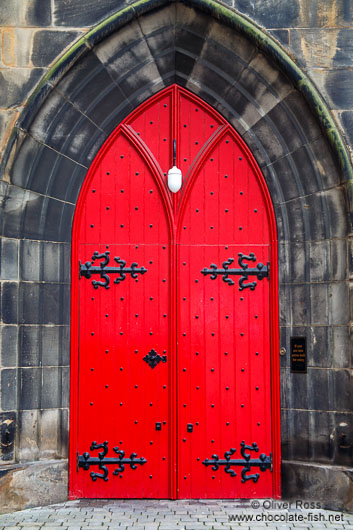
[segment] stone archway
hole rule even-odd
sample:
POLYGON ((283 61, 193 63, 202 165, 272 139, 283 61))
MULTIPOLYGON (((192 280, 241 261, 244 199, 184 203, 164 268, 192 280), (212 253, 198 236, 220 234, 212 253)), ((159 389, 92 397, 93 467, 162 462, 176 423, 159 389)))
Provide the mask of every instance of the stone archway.
MULTIPOLYGON (((226 8, 211 2, 160 4, 138 2, 119 13, 91 32, 60 61, 42 82, 23 114, 10 142, 5 170, 7 181, 2 182, 4 237, 20 240, 22 265, 21 281, 4 289, 3 296, 7 309, 3 317, 3 323, 19 325, 21 342, 40 342, 39 354, 43 358, 47 339, 59 344, 55 370, 44 368, 41 357, 30 376, 21 369, 20 422, 33 422, 33 414, 46 421, 38 410, 56 410, 50 420, 58 432, 59 455, 65 458, 67 451, 67 339, 69 296, 69 253, 72 219, 78 194, 92 160, 110 133, 132 109, 165 86, 177 83, 200 96, 218 110, 236 129, 254 154, 267 182, 276 211, 279 240, 279 263, 281 344, 288 349, 290 335, 305 335, 313 348, 307 378, 290 374, 288 357, 282 359, 283 402, 282 420, 285 478, 291 474, 291 486, 302 476, 301 466, 293 462, 301 459, 309 463, 348 464, 347 454, 331 446, 328 437, 322 444, 316 441, 323 421, 329 430, 335 429, 346 410, 331 389, 339 387, 347 398, 349 391, 349 373, 344 362, 338 365, 320 352, 348 348, 348 289, 346 263, 346 239, 350 229, 346 187, 351 181, 352 170, 334 124, 320 99, 290 58, 268 37, 249 21, 226 8), (47 387, 51 380, 57 392, 50 395, 47 387), (293 436, 299 427, 301 436, 293 436), (39 384, 44 373, 44 387, 39 384)), ((28 451, 20 443, 19 458, 26 451, 28 461, 35 461, 41 452, 35 442, 28 451)), ((347 482, 342 478, 342 491, 347 491, 347 482)))

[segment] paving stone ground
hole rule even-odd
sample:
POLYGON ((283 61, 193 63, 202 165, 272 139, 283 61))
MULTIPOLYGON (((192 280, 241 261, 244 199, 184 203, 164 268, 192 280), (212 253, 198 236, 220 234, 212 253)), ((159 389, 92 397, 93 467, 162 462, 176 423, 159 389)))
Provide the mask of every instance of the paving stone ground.
POLYGON ((281 503, 285 501, 262 500, 256 501, 182 500, 175 501, 165 500, 92 500, 82 499, 44 507, 34 508, 12 513, 0 515, 0 530, 36 530, 40 529, 51 530, 81 530, 90 529, 125 530, 129 529, 138 530, 223 530, 236 528, 249 529, 268 527, 278 530, 293 529, 326 529, 353 530, 353 514, 337 512, 320 509, 303 509, 294 502, 287 506, 281 503))

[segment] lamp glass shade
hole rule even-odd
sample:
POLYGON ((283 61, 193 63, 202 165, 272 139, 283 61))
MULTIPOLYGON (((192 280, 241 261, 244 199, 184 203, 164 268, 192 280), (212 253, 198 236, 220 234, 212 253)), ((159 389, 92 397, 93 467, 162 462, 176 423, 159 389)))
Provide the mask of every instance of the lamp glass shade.
POLYGON ((177 193, 180 189, 182 185, 182 173, 181 171, 178 167, 174 166, 168 171, 168 187, 173 193, 177 193))

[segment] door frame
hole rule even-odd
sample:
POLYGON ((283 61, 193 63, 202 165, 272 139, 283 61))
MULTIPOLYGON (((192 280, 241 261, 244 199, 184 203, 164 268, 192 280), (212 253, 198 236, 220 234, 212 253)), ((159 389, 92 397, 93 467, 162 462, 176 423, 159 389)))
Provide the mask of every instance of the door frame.
MULTIPOLYGON (((188 98, 195 99, 195 103, 201 101, 199 97, 177 85, 171 85, 152 96, 130 113, 117 127, 104 143, 91 165, 84 181, 78 198, 73 221, 71 256, 71 338, 70 387, 70 423, 69 446, 69 498, 73 499, 81 497, 73 488, 73 477, 77 464, 77 437, 78 425, 77 421, 78 407, 79 362, 79 276, 77 272, 78 256, 78 227, 81 213, 91 180, 96 168, 126 121, 137 112, 141 112, 145 106, 149 105, 163 93, 175 88, 188 94, 188 98)), ((270 310, 271 408, 272 460, 273 461, 272 478, 273 498, 281 498, 281 478, 280 395, 279 346, 278 251, 277 230, 274 210, 270 194, 267 185, 254 156, 241 137, 230 123, 222 117, 222 119, 228 126, 247 155, 249 162, 260 185, 265 198, 269 223, 270 237, 270 261, 271 265, 270 298, 269 306, 270 310)), ((177 458, 176 421, 171 421, 170 446, 170 453, 175 462, 177 458)), ((169 218, 169 225, 171 229, 170 239, 173 242, 177 227, 176 222, 187 202, 183 196, 180 213, 174 220, 169 218)), ((172 244, 170 252, 171 266, 171 276, 176 279, 176 245, 172 244)), ((171 474, 171 499, 177 499, 177 472, 171 474)), ((176 391, 170 397, 170 418, 175 420, 176 410, 176 391)), ((213 113, 220 114, 202 99, 203 104, 213 113)), ((192 182, 188 181, 184 193, 185 197, 191 188, 192 182)), ((170 318, 175 318, 175 305, 171 300, 173 306, 170 318)), ((173 328, 174 342, 174 350, 176 347, 176 329, 173 328)), ((171 376, 176 378, 176 370, 170 370, 171 376)), ((175 201, 173 207, 174 213, 177 209, 175 201)), ((175 380, 172 388, 176 389, 175 380)), ((176 363, 176 354, 173 357, 176 363)))

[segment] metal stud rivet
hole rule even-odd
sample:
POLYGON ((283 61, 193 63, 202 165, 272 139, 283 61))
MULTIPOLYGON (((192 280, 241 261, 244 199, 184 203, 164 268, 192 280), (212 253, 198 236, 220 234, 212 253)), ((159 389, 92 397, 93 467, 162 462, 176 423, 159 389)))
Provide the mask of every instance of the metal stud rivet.
POLYGON ((135 314, 136 319, 139 315, 137 314, 135 314))
POLYGON ((228 213, 228 209, 225 209, 225 212, 228 213))
POLYGON ((242 160, 242 157, 239 157, 239 160, 242 160))
POLYGON ((136 212, 138 209, 138 207, 135 207, 136 212))
POLYGON ((91 300, 94 300, 94 297, 92 297, 91 300))
POLYGON ((244 336, 244 333, 240 333, 241 336, 244 336))
POLYGON ((227 392, 229 389, 228 385, 226 388, 227 392))
POLYGON ((185 226, 183 228, 185 231, 187 227, 185 226))
POLYGON ((199 209, 194 210, 196 211, 197 214, 199 211, 199 209))
POLYGON ((188 127, 187 126, 187 124, 184 124, 184 128, 188 127))
POLYGON ((122 192, 120 193, 124 193, 124 189, 119 190, 122 192))
POLYGON ((153 192, 153 190, 149 190, 149 193, 152 194, 153 192))
POLYGON ((124 297, 121 297, 120 300, 123 301, 124 299, 124 297))
POLYGON ((122 228, 125 226, 122 224, 119 226, 122 228))
POLYGON ((111 208, 108 206, 107 205, 106 210, 109 210, 111 208))
POLYGON ((186 336, 186 334, 187 333, 183 332, 183 336, 186 336))
POLYGON ((198 319, 200 317, 197 315, 195 315, 195 319, 198 319))
MULTIPOLYGON (((212 195, 214 195, 214 192, 212 191, 209 193, 212 195)), ((211 160, 213 160, 212 158, 211 160)))
POLYGON ((226 315, 225 318, 228 319, 229 319, 229 315, 226 315))
POLYGON ((152 406, 153 406, 153 403, 151 401, 149 405, 152 406))
POLYGON ((187 158, 184 158, 184 161, 187 161, 187 158))
POLYGON ((183 368, 183 372, 186 372, 186 368, 183 368))
POLYGON ((211 404, 211 406, 213 409, 215 405, 213 404, 211 404))
POLYGON ((223 353, 227 356, 228 354, 228 352, 223 353))
POLYGON ((94 334, 94 332, 91 332, 92 337, 94 334))
POLYGON ((108 385, 105 385, 105 388, 108 388, 108 385))
POLYGON ((244 408, 244 404, 241 404, 241 408, 244 408))
POLYGON ((89 226, 92 228, 95 226, 92 224, 89 226))
POLYGON ((256 356, 260 355, 259 354, 259 352, 256 352, 256 356))
POLYGON ((124 404, 121 402, 120 405, 121 406, 124 404))
POLYGON ((243 373, 245 371, 243 367, 241 370, 243 373))
POLYGON ((184 302, 186 299, 186 297, 183 297, 184 302))
POLYGON ((199 386, 197 386, 196 389, 199 390, 199 386))
POLYGON ((212 479, 215 479, 215 476, 212 476, 212 479))
POLYGON ((123 367, 120 367, 120 371, 123 371, 123 367))
POLYGON ((215 227, 211 226, 210 229, 213 229, 215 227))
POLYGON ((228 175, 226 175, 223 177, 228 178, 228 175))
POLYGON ((242 297, 240 297, 240 300, 243 301, 245 299, 242 297))
POLYGON ((150 335, 153 335, 153 332, 150 332, 150 335))
POLYGON ((135 388, 138 388, 138 385, 135 385, 135 388))
POLYGON ((150 445, 153 445, 153 441, 150 441, 150 445))
POLYGON ((154 226, 151 224, 148 226, 151 228, 154 226))
MULTIPOLYGON (((96 190, 94 189, 92 189, 92 193, 95 193, 96 190)), ((109 174, 108 172, 107 174, 109 174)))
POLYGON ((242 227, 240 225, 239 228, 240 232, 242 229, 242 227))
POLYGON ((137 424, 138 422, 136 419, 134 423, 137 424))
POLYGON ((166 318, 167 316, 167 314, 163 314, 163 317, 166 318))
POLYGON ((93 406, 93 402, 90 402, 90 405, 93 406))
POLYGON ((166 385, 163 385, 163 389, 166 389, 166 385))
POLYGON ((229 422, 226 422, 227 427, 229 424, 229 422))
POLYGON ((209 299, 212 301, 215 299, 212 297, 209 299))
POLYGON ((256 214, 258 210, 256 209, 254 209, 254 211, 256 214))
POLYGON ((210 334, 213 336, 215 336, 215 333, 213 332, 210 334))
POLYGON ((258 317, 258 315, 255 315, 256 320, 258 317))
POLYGON ((120 332, 120 335, 123 335, 123 332, 120 332))
POLYGON ((105 350, 106 355, 108 352, 109 354, 109 350, 105 350))
POLYGON ((257 425, 260 426, 260 422, 258 422, 257 425))
POLYGON ((200 352, 195 352, 198 357, 199 353, 200 352))
POLYGON ((138 352, 137 348, 135 351, 135 354, 139 353, 138 352))
POLYGON ((211 368, 211 372, 214 372, 214 368, 211 368))
POLYGON ((183 404, 183 407, 186 408, 188 406, 185 404, 183 404))
POLYGON ((214 443, 214 440, 212 438, 211 443, 214 443))
POLYGON ((162 279, 162 282, 165 283, 166 281, 166 279, 162 279))
POLYGON ((198 145, 199 142, 197 141, 195 141, 195 145, 198 145))
POLYGON ((136 174, 137 177, 139 174, 139 172, 134 173, 136 174))
POLYGON ((91 371, 94 371, 94 368, 91 368, 91 371))
POLYGON ((240 195, 243 195, 243 192, 241 190, 240 195))
POLYGON ((196 425, 199 425, 199 422, 196 422, 196 425))
POLYGON ((186 442, 186 440, 187 439, 183 438, 183 442, 186 442))

